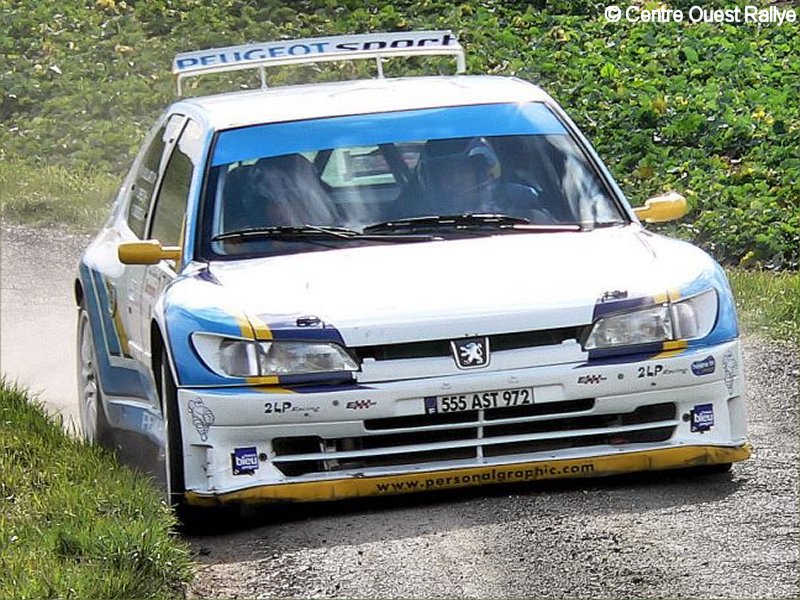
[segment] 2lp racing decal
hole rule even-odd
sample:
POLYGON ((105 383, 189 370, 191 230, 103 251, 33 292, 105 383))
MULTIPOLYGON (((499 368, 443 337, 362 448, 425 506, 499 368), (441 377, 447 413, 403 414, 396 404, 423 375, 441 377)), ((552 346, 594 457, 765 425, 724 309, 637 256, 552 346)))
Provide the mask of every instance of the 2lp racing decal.
POLYGON ((638 367, 638 378, 645 378, 656 377, 664 371, 664 367, 660 363, 655 365, 651 365, 643 366, 638 367))
POLYGON ((293 402, 288 400, 277 400, 275 401, 266 401, 264 404, 264 414, 281 414, 293 412, 314 413, 318 413, 321 407, 317 405, 297 405, 293 402))
POLYGON ((688 368, 684 367, 667 367, 661 364, 656 364, 654 365, 642 366, 638 367, 638 378, 650 378, 662 376, 679 375, 686 375, 688 372, 688 368))

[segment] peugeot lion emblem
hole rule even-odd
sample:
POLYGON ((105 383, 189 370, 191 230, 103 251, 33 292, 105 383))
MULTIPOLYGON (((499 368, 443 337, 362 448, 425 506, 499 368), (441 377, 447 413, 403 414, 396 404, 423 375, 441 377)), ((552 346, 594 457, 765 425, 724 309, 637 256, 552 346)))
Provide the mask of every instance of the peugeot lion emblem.
POLYGON ((451 341, 452 352, 457 365, 461 369, 467 369, 484 367, 489 364, 489 359, 490 355, 488 338, 484 337, 475 337, 451 341))

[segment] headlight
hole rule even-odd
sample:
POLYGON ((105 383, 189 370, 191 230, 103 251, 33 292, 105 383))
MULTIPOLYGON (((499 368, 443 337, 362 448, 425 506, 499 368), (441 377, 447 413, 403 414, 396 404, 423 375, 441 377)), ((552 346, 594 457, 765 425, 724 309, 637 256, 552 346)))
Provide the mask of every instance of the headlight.
POLYGON ((343 372, 358 371, 358 365, 348 353, 338 344, 329 342, 269 341, 257 341, 224 337, 211 334, 193 333, 192 340, 194 347, 205 364, 218 375, 233 377, 248 377, 343 372))
POLYGON ((594 324, 584 346, 584 350, 622 347, 674 340, 688 340, 701 338, 709 334, 716 322, 718 301, 716 291, 712 289, 692 297, 676 302, 671 302, 621 313, 612 314, 599 318, 594 324))

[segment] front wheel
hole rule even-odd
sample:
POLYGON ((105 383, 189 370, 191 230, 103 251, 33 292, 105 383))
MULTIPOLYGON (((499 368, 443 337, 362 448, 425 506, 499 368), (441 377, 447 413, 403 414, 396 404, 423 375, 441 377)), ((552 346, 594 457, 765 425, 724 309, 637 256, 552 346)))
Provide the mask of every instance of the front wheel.
POLYGON ((178 412, 177 389, 165 350, 161 353, 159 387, 161 405, 165 428, 164 468, 166 487, 167 502, 178 509, 184 505, 185 486, 183 469, 182 436, 178 412))
POLYGON ((111 439, 111 428, 106 417, 102 401, 102 394, 96 359, 96 354, 88 314, 82 303, 78 312, 77 335, 77 371, 79 414, 82 434, 85 440, 91 443, 109 446, 111 439))
POLYGON ((186 503, 182 434, 178 410, 177 387, 171 371, 165 348, 161 354, 159 374, 159 390, 165 427, 164 470, 166 485, 166 500, 173 509, 185 532, 208 533, 228 530, 231 523, 241 515, 237 507, 202 507, 191 506, 186 503))

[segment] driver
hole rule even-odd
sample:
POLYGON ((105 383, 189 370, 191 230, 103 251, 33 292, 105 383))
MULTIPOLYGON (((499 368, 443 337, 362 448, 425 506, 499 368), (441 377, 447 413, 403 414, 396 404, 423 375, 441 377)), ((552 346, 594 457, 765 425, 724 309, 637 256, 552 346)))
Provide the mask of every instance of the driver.
POLYGON ((423 204, 434 214, 491 213, 501 212, 495 201, 495 189, 500 171, 500 165, 496 155, 484 141, 467 138, 432 140, 427 142, 420 156, 419 167, 419 186, 423 204))

